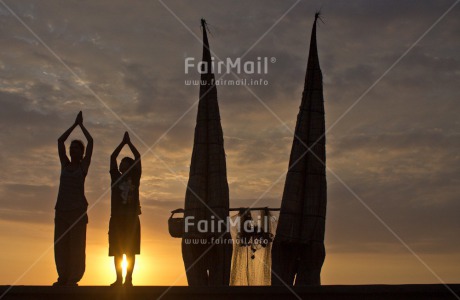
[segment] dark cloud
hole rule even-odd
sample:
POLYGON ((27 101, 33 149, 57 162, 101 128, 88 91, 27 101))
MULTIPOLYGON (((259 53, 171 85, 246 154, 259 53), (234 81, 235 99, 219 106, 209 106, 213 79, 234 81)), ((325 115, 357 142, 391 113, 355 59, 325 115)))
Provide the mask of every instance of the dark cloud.
POLYGON ((21 222, 46 223, 53 219, 53 210, 56 199, 56 193, 54 187, 23 184, 2 184, 0 187, 2 197, 0 213, 3 220, 12 220, 21 222))

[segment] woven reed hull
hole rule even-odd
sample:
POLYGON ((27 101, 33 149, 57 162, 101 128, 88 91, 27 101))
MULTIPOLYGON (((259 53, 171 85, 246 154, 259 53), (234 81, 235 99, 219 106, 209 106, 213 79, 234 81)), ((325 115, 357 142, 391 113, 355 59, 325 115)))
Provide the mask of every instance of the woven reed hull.
MULTIPOLYGON (((229 214, 229 191, 226 170, 226 162, 223 135, 220 119, 217 91, 214 80, 214 73, 201 74, 201 82, 207 82, 200 86, 200 97, 198 108, 188 186, 185 197, 185 218, 193 217, 195 224, 203 220, 210 222, 220 220, 226 221, 229 214)), ((232 245, 221 244, 212 246, 210 251, 206 245, 185 244, 185 238, 208 238, 212 236, 219 236, 222 232, 198 232, 198 227, 194 227, 191 231, 185 232, 182 244, 182 251, 184 263, 187 273, 187 278, 189 285, 229 285, 232 250, 232 245)), ((211 66, 211 57, 205 24, 202 20, 203 30, 203 60, 211 66)), ((224 236, 231 240, 229 231, 224 236)))
POLYGON ((324 221, 326 214, 327 193, 326 179, 325 130, 324 102, 322 88, 322 76, 316 46, 316 19, 313 27, 307 71, 301 105, 297 118, 296 129, 289 162, 289 170, 286 177, 276 238, 280 241, 307 243, 312 240, 324 240, 324 221))
MULTIPOLYGON (((182 253, 188 282, 189 286, 228 286, 230 282, 230 277, 231 261, 233 248, 232 244, 217 244, 213 245, 209 244, 201 245, 186 244, 184 238, 182 241, 182 253)), ((226 240, 231 239, 230 234, 223 236, 226 240)))
POLYGON ((325 258, 324 243, 326 209, 327 199, 325 139, 325 123, 322 75, 319 63, 316 42, 316 16, 315 19, 311 39, 307 70, 301 104, 297 118, 295 133, 290 156, 289 167, 285 183, 278 225, 272 252, 272 284, 276 285, 283 281, 289 284, 294 284, 301 285, 319 285, 321 268, 325 258), (279 273, 277 277, 274 273, 279 273))
POLYGON ((272 247, 272 271, 271 282, 273 286, 278 286, 285 285, 285 283, 297 286, 314 285, 320 285, 321 283, 320 275, 322 266, 325 258, 325 251, 324 244, 321 240, 317 242, 313 241, 307 244, 292 243, 275 240, 272 247), (294 259, 286 259, 286 257, 291 258, 296 258, 294 259))

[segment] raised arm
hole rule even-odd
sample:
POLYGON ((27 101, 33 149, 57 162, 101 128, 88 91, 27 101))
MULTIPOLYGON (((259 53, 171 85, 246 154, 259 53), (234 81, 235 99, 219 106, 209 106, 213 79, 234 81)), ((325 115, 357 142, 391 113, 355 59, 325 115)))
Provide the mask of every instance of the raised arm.
POLYGON ((83 124, 82 122, 81 124, 79 124, 81 129, 84 134, 86 139, 87 139, 87 148, 86 146, 85 156, 82 161, 82 166, 84 170, 85 173, 87 173, 90 165, 93 151, 93 139, 89 132, 83 124))
POLYGON ((72 132, 78 124, 78 122, 81 117, 81 111, 77 116, 77 117, 73 125, 62 134, 58 139, 58 152, 61 164, 61 166, 63 166, 67 165, 70 161, 66 153, 65 141, 66 141, 72 132))
POLYGON ((117 158, 122 149, 126 143, 124 139, 123 139, 121 143, 117 146, 111 155, 110 160, 110 170, 118 170, 117 158))
POLYGON ((129 136, 128 132, 125 132, 125 136, 127 140, 126 142, 129 147, 135 158, 135 168, 137 168, 140 173, 142 169, 141 164, 141 156, 137 149, 136 148, 132 143, 129 137, 129 136))

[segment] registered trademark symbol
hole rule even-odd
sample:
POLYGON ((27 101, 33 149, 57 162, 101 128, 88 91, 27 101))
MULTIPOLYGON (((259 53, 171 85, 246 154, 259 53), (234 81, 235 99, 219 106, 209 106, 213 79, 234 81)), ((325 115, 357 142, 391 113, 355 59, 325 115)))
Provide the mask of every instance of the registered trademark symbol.
POLYGON ((271 63, 275 63, 276 61, 276 59, 277 58, 273 57, 270 59, 271 63))

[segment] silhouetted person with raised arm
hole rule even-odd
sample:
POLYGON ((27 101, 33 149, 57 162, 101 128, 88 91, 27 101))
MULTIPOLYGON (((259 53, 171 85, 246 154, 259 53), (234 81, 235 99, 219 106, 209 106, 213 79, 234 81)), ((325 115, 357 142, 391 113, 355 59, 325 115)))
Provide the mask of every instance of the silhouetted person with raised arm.
POLYGON ((141 214, 139 196, 139 189, 141 173, 141 156, 130 140, 128 132, 125 133, 122 141, 112 154, 110 159, 111 191, 111 216, 109 226, 109 256, 114 256, 114 260, 117 279, 111 286, 122 286, 122 266, 123 254, 125 254, 128 263, 126 276, 124 286, 132 286, 132 275, 135 263, 135 255, 140 253, 140 226, 139 215, 141 214), (117 158, 124 145, 128 145, 135 158, 126 157, 122 159, 118 168, 117 158))
POLYGON ((77 286, 85 271, 86 228, 88 223, 87 210, 88 203, 85 196, 84 187, 85 179, 90 165, 93 148, 93 140, 90 134, 83 124, 83 116, 81 111, 80 111, 73 125, 66 131, 62 135, 58 140, 58 150, 61 166, 60 185, 55 210, 55 223, 54 244, 56 268, 59 276, 57 281, 52 285, 57 286, 77 286), (85 147, 82 141, 78 140, 73 140, 70 145, 70 161, 67 156, 66 151, 65 142, 72 132, 79 125, 87 140, 87 147, 85 155, 85 147))

